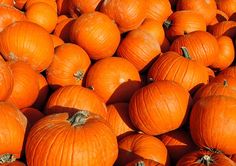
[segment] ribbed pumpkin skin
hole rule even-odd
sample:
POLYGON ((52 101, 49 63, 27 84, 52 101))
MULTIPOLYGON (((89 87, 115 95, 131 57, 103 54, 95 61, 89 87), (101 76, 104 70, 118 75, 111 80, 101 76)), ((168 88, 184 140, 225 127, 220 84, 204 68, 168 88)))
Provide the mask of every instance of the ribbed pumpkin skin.
POLYGON ((129 117, 129 104, 127 103, 114 103, 116 104, 111 104, 107 106, 107 120, 110 125, 112 129, 116 135, 118 137, 133 131, 135 130, 135 128, 132 123, 129 117))
POLYGON ((139 159, 135 160, 125 165, 126 166, 138 166, 138 164, 143 164, 145 166, 164 166, 164 165, 152 160, 148 159, 139 159))
POLYGON ((82 15, 78 18, 76 19, 71 28, 70 38, 72 42, 77 44, 80 46, 89 54, 90 58, 96 60, 112 56, 115 52, 119 44, 120 40, 120 33, 118 28, 114 22, 106 15, 102 13, 98 12, 90 12, 92 13, 87 13, 82 15))
POLYGON ((26 157, 28 166, 53 166, 57 165, 72 166, 93 166, 99 163, 99 165, 110 166, 114 163, 117 157, 118 153, 118 147, 116 138, 114 134, 103 118, 97 115, 90 113, 85 121, 85 123, 77 126, 73 126, 68 120, 69 116, 67 113, 61 113, 48 116, 42 119, 34 125, 29 134, 28 139, 26 145, 26 157))
POLYGON ((156 137, 144 134, 133 134, 126 137, 119 141, 119 150, 120 148, 118 159, 116 163, 118 165, 124 165, 136 159, 131 155, 137 156, 141 158, 150 159, 155 161, 164 165, 167 164, 168 158, 167 150, 164 144, 157 138, 156 137), (131 153, 133 154, 128 154, 131 153))
POLYGON ((1 120, 0 127, 1 131, 0 144, 1 144, 0 149, 0 153, 1 155, 6 153, 13 154, 15 159, 16 158, 20 158, 21 152, 22 152, 23 142, 25 134, 26 129, 27 121, 26 117, 13 105, 9 103, 5 102, 0 102, 0 111, 2 116, 0 116, 0 122, 1 120))
POLYGON ((196 31, 182 36, 177 39, 171 44, 170 51, 174 51, 180 54, 181 55, 183 55, 181 48, 182 47, 186 47, 192 60, 195 60, 201 64, 205 66, 209 66, 213 64, 215 60, 215 56, 216 58, 218 56, 219 48, 218 43, 215 37, 210 34, 210 33, 202 31, 196 31))
POLYGON ((154 19, 159 22, 162 23, 170 16, 173 12, 171 8, 170 2, 167 0, 147 0, 146 3, 148 4, 147 13, 147 18, 151 18, 154 19))
POLYGON ((151 135, 157 135, 165 133, 176 129, 180 127, 184 122, 187 114, 188 108, 189 103, 191 99, 190 94, 183 87, 176 83, 172 81, 168 81, 164 80, 165 81, 157 81, 150 84, 136 91, 132 97, 129 104, 129 112, 130 118, 134 125, 136 127, 145 133, 151 135), (166 116, 169 119, 165 119, 166 116))
POLYGON ((0 1, 0 32, 6 27, 11 24, 17 21, 22 21, 26 20, 26 18, 24 14, 22 12, 11 6, 2 5, 0 1))
POLYGON ((87 110, 94 113, 98 114, 105 118, 106 118, 107 114, 106 106, 105 105, 95 93, 91 90, 78 85, 70 85, 72 86, 68 86, 62 87, 55 91, 49 98, 45 107, 44 113, 47 114, 51 114, 65 112, 69 113, 71 115, 75 113, 76 111, 81 110, 87 110))
POLYGON ((113 20, 114 20, 119 28, 120 32, 126 32, 135 29, 139 26, 140 26, 143 21, 146 17, 146 12, 147 8, 146 4, 147 4, 145 0, 106 0, 102 3, 101 8, 101 12, 102 12, 107 15, 113 20))
POLYGON ((216 0, 217 6, 219 10, 221 10, 229 16, 227 17, 231 17, 236 11, 236 0, 216 0))
POLYGON ((31 67, 31 66, 21 61, 15 62, 11 61, 13 62, 8 62, 8 64, 13 74, 14 83, 12 92, 7 101, 14 104, 17 108, 22 109, 20 108, 30 107, 36 100, 39 93, 39 86, 38 81, 37 74, 31 67))
POLYGON ((12 93, 14 81, 13 79, 13 75, 12 72, 7 64, 4 60, 0 59, 0 90, 1 88, 0 95, 0 101, 3 101, 7 99, 10 95, 12 93))
POLYGON ((176 8, 178 10, 192 10, 197 12, 203 16, 205 20, 207 25, 210 24, 215 17, 216 16, 216 12, 217 8, 215 0, 202 0, 198 1, 194 0, 178 0, 176 8))
POLYGON ((185 155, 178 161, 177 166, 207 166, 206 161, 204 163, 200 161, 202 157, 202 160, 205 155, 208 159, 208 160, 212 160, 211 161, 209 165, 210 166, 235 166, 235 163, 230 159, 223 154, 217 153, 213 153, 208 151, 204 151, 198 150, 200 151, 195 151, 187 154, 185 155))
POLYGON ((206 24, 204 18, 198 13, 194 11, 190 10, 184 10, 182 11, 177 11, 170 15, 168 19, 166 20, 164 24, 164 28, 166 31, 166 35, 169 40, 172 41, 180 36, 185 34, 188 33, 196 31, 206 31, 206 24))
POLYGON ((135 30, 131 31, 130 31, 123 41, 121 43, 118 48, 117 52, 118 56, 122 57, 126 59, 130 62, 136 67, 138 71, 142 71, 146 69, 151 63, 161 52, 160 46, 158 42, 158 41, 155 40, 155 38, 146 32, 138 29, 135 30))
POLYGON ((134 65, 133 65, 127 60, 123 58, 119 57, 109 57, 96 62, 96 63, 92 65, 88 71, 86 78, 86 87, 91 87, 93 88, 95 93, 100 96, 105 103, 109 104, 119 102, 128 102, 135 91, 139 89, 141 86, 141 79, 137 70, 134 65))
POLYGON ((81 85, 86 72, 91 63, 88 55, 82 48, 77 45, 71 43, 67 43, 62 45, 55 48, 55 56, 52 62, 46 71, 46 77, 49 84, 53 89, 56 89, 62 86, 71 85, 81 85))
POLYGON ((32 66, 32 68, 38 71, 42 71, 46 69, 48 67, 52 60, 54 55, 54 51, 53 42, 48 32, 44 29, 38 25, 34 23, 24 21, 21 21, 14 23, 9 26, 3 30, 0 34, 0 51, 4 58, 8 60, 12 60, 10 59, 24 61, 28 63, 32 66), (16 38, 17 35, 17 40, 16 38))
POLYGON ((209 78, 209 74, 207 68, 193 61, 183 57, 178 54, 170 51, 165 53, 157 59, 151 67, 148 72, 148 79, 153 79, 154 81, 163 80, 171 80, 176 82, 183 86, 186 90, 193 92, 194 91, 200 86, 204 84, 208 83, 209 78))
POLYGON ((181 157, 187 153, 192 152, 192 151, 197 149, 197 147, 193 142, 191 137, 189 133, 181 129, 178 129, 164 134, 160 136, 160 140, 163 142, 167 149, 171 159, 173 160, 171 161, 177 162, 181 157))
POLYGON ((216 37, 218 37, 223 36, 221 35, 227 36, 231 38, 235 38, 236 36, 236 22, 234 21, 224 21, 220 22, 216 24, 210 28, 209 27, 209 32, 216 37))
POLYGON ((92 12, 95 11, 95 10, 100 2, 102 0, 86 0, 88 1, 80 0, 72 0, 72 3, 73 5, 81 14, 86 13, 92 12))
POLYGON ((234 132, 236 128, 236 99, 232 97, 222 96, 210 96, 201 99, 196 102, 193 106, 190 118, 190 131, 193 139, 195 143, 201 147, 206 147, 219 150, 227 154, 236 154, 236 142, 234 141, 236 138, 236 133, 234 132))

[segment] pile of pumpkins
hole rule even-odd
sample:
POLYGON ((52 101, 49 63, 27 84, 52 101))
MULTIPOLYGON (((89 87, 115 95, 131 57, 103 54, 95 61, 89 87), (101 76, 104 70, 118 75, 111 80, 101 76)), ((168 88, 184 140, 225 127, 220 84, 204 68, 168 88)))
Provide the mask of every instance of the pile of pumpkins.
POLYGON ((212 166, 236 166, 236 70, 235 61, 236 17, 236 0, 0 0, 0 165, 19 166, 123 166, 212 166))

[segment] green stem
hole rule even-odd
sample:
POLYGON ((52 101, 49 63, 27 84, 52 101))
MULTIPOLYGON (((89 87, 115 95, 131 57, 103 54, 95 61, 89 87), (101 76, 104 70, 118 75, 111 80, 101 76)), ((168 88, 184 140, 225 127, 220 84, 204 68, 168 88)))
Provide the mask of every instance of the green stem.
POLYGON ((188 51, 186 47, 181 47, 181 49, 183 53, 184 57, 191 60, 191 58, 188 51))
POLYGON ((4 154, 0 155, 0 164, 9 163, 14 162, 16 159, 13 154, 6 153, 8 154, 4 154))
POLYGON ((206 155, 204 155, 204 156, 200 158, 197 162, 200 164, 205 164, 203 165, 210 166, 213 162, 214 164, 214 160, 210 157, 212 156, 206 155))
POLYGON ((144 161, 137 161, 139 162, 135 163, 135 166, 145 166, 145 165, 144 161))
POLYGON ((82 80, 84 76, 84 72, 81 70, 80 70, 73 74, 74 78, 75 76, 77 80, 82 80))
POLYGON ((172 25, 172 21, 170 20, 166 20, 163 24, 166 29, 169 29, 172 25))
POLYGON ((81 110, 79 111, 73 115, 73 116, 68 119, 68 120, 71 124, 73 126, 80 126, 85 124, 89 117, 89 112, 84 110, 81 110))

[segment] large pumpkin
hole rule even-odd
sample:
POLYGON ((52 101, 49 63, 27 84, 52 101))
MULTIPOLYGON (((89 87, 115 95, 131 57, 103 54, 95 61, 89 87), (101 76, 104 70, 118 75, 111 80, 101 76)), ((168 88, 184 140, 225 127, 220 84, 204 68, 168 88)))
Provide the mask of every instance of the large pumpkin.
POLYGON ((67 112, 71 115, 75 113, 78 110, 87 110, 94 113, 98 114, 105 118, 106 118, 107 114, 106 106, 96 94, 91 90, 87 88, 85 88, 79 85, 72 85, 68 86, 62 87, 58 89, 53 93, 51 95, 48 100, 44 110, 45 114, 52 114, 56 113, 67 112))
POLYGON ((134 125, 136 127, 145 133, 151 135, 157 135, 165 133, 176 129, 180 127, 185 121, 187 113, 189 103, 191 99, 190 95, 187 90, 185 90, 182 86, 178 84, 173 81, 168 81, 164 80, 162 81, 157 81, 150 84, 136 91, 132 97, 129 104, 129 112, 130 118, 134 125))
POLYGON ((110 166, 114 163, 117 157, 118 153, 118 147, 116 137, 107 123, 104 119, 97 115, 91 113, 87 111, 79 111, 72 116, 70 116, 66 113, 54 114, 46 117, 37 122, 31 129, 30 133, 29 133, 26 145, 26 157, 28 166, 53 166, 57 165, 74 166, 78 166, 82 165, 91 166, 97 165, 110 166))
POLYGON ((123 58, 117 57, 109 57, 96 62, 94 65, 92 65, 88 71, 86 78, 86 87, 91 87, 94 91, 97 94, 102 98, 104 102, 109 103, 124 102, 128 102, 135 91, 141 87, 141 80, 137 69, 127 60, 123 58))
POLYGON ((34 23, 29 22, 25 21, 20 21, 12 24, 8 26, 0 33, 0 52, 4 57, 5 59, 9 60, 14 59, 12 60, 17 60, 24 61, 28 63, 32 66, 32 68, 38 71, 42 71, 46 69, 50 64, 53 58, 54 54, 54 49, 53 42, 49 34, 45 29, 34 23))
POLYGON ((90 13, 82 14, 79 18, 78 17, 72 25, 70 33, 70 38, 72 42, 77 44, 80 46, 87 52, 91 59, 97 60, 103 58, 112 56, 115 52, 119 44, 120 40, 120 33, 118 28, 116 24, 106 15, 102 13, 98 12, 92 12, 90 13))
POLYGON ((198 100, 193 106, 190 118, 190 131, 193 139, 196 144, 203 148, 208 148, 218 150, 223 152, 226 154, 236 154, 236 142, 234 141, 236 138, 236 99, 232 97, 224 96, 210 96, 198 100))

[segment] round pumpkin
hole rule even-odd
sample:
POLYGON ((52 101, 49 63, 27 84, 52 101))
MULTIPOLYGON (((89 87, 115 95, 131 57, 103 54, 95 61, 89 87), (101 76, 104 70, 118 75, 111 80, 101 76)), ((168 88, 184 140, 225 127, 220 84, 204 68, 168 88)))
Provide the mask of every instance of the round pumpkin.
POLYGON ((216 0, 217 8, 222 11, 228 15, 228 17, 231 17, 234 13, 235 15, 236 9, 236 0, 216 0))
POLYGON ((136 29, 129 32, 127 36, 123 39, 119 46, 117 50, 117 55, 126 59, 130 62, 136 67, 138 71, 143 71, 148 68, 161 52, 160 45, 158 41, 150 34, 140 29, 136 29))
POLYGON ((38 71, 42 71, 46 69, 50 64, 53 58, 54 54, 54 49, 53 42, 49 34, 45 29, 34 23, 29 22, 25 21, 18 21, 6 27, 0 34, 0 52, 6 60, 18 60, 23 61, 29 63, 32 67, 34 69, 38 71))
POLYGON ((173 81, 161 80, 163 81, 157 81, 150 84, 136 91, 132 97, 129 104, 129 112, 130 118, 134 125, 143 132, 150 135, 159 135, 176 129, 183 125, 188 111, 188 107, 191 101, 191 97, 187 90, 186 90, 180 85, 173 81))
POLYGON ((236 22, 234 21, 224 21, 220 22, 211 27, 210 27, 208 31, 213 35, 216 37, 219 37, 225 35, 223 36, 227 36, 233 39, 234 38, 236 37, 236 22))
POLYGON ((119 57, 109 57, 98 61, 94 64, 92 65, 88 71, 86 78, 86 87, 88 87, 92 88, 95 93, 100 96, 105 103, 109 104, 119 102, 128 102, 135 91, 141 87, 141 80, 137 69, 127 60, 123 58, 119 57))
POLYGON ((195 60, 201 64, 205 66, 209 66, 213 64, 215 62, 219 52, 219 46, 217 41, 215 37, 209 33, 208 32, 200 31, 195 31, 188 34, 180 36, 180 37, 173 41, 172 45, 171 43, 170 51, 174 51, 180 54, 181 55, 183 55, 182 49, 180 48, 185 47, 186 47, 190 55, 192 60, 195 60))
POLYGON ((226 154, 236 154, 236 142, 234 141, 236 138, 235 128, 236 124, 236 99, 232 97, 224 96, 208 96, 210 97, 205 97, 198 100, 193 106, 192 111, 190 117, 190 131, 193 139, 196 144, 203 148, 208 148, 218 150, 223 152, 226 154), (211 130, 214 129, 214 132, 211 130))
POLYGON ((28 125, 31 127, 38 121, 44 117, 44 114, 38 110, 34 108, 30 107, 26 107, 28 108, 24 108, 20 110, 25 116, 26 117, 28 121, 28 125))
POLYGON ((57 11, 57 4, 55 0, 27 0, 25 6, 26 12, 30 6, 36 3, 45 3, 52 7, 54 10, 55 11, 57 11))
POLYGON ((51 34, 50 35, 53 41, 54 48, 63 44, 64 44, 64 41, 59 37, 55 35, 51 34))
POLYGON ((0 111, 2 116, 0 116, 0 122, 1 120, 0 127, 1 131, 0 144, 1 144, 0 149, 0 159, 2 163, 10 162, 16 160, 14 159, 20 158, 21 154, 23 151, 22 146, 23 148, 23 143, 25 135, 27 120, 25 116, 13 105, 7 102, 0 102, 0 111))
POLYGON ((130 162, 124 166, 164 166, 164 165, 157 162, 153 160, 147 159, 137 159, 135 160, 131 162, 130 162))
POLYGON ((94 12, 98 6, 101 1, 102 0, 86 0, 88 1, 80 0, 72 0, 73 7, 77 9, 75 10, 78 10, 81 14, 85 13, 94 12))
POLYGON ((69 86, 61 87, 51 94, 46 104, 44 111, 45 114, 50 114, 66 112, 70 114, 71 115, 78 111, 79 110, 87 110, 94 113, 98 114, 105 118, 107 117, 107 111, 106 106, 96 94, 91 90, 87 88, 85 88, 79 85, 71 85, 69 86))
POLYGON ((71 43, 67 43, 62 45, 55 48, 55 56, 52 62, 46 71, 46 77, 49 84, 53 89, 56 89, 62 86, 71 85, 82 85, 82 82, 84 79, 85 74, 87 70, 91 63, 88 55, 82 48, 77 45, 71 43))
POLYGON ((236 79, 233 77, 229 75, 220 74, 218 75, 213 79, 212 79, 210 83, 221 83, 221 84, 226 81, 227 81, 227 85, 231 87, 236 89, 236 79))
POLYGON ((117 165, 124 165, 137 159, 143 158, 153 160, 161 164, 166 165, 168 162, 168 153, 166 148, 164 144, 157 138, 149 135, 143 134, 133 134, 126 137, 119 141, 119 153, 118 158, 116 162, 117 165))
POLYGON ((107 15, 113 20, 115 21, 121 33, 122 32, 123 33, 137 28, 138 27, 139 27, 146 17, 146 12, 147 4, 145 0, 107 0, 103 2, 101 6, 101 12, 102 12, 107 15))
POLYGON ((88 111, 79 111, 76 113, 72 115, 74 116, 69 116, 68 113, 62 113, 50 115, 42 119, 35 124, 31 129, 27 139, 26 148, 26 158, 28 166, 37 166, 48 165, 46 166, 61 165, 69 166, 80 165, 93 166, 99 163, 100 164, 106 166, 111 166, 115 161, 117 157, 118 153, 118 147, 116 137, 107 123, 104 119, 99 116, 88 111))
POLYGON ((112 56, 115 52, 119 44, 120 40, 120 33, 118 28, 114 22, 106 15, 102 13, 98 12, 90 12, 92 13, 87 13, 82 15, 78 18, 76 19, 71 28, 70 38, 72 42, 79 45, 80 46, 87 52, 91 59, 97 60, 103 58, 112 56))
POLYGON ((31 67, 31 66, 25 63, 20 61, 16 62, 10 61, 12 62, 8 62, 8 64, 13 74, 14 83, 12 92, 7 101, 14 104, 19 109, 32 106, 36 100, 39 93, 39 87, 37 74, 31 67))
POLYGON ((178 161, 177 166, 188 166, 192 165, 197 166, 222 166, 220 165, 229 166, 234 166, 235 164, 234 162, 223 154, 219 153, 214 153, 209 151, 199 150, 200 151, 195 151, 187 154, 185 155, 178 161))

